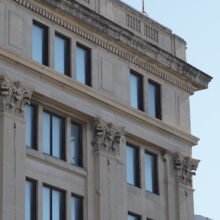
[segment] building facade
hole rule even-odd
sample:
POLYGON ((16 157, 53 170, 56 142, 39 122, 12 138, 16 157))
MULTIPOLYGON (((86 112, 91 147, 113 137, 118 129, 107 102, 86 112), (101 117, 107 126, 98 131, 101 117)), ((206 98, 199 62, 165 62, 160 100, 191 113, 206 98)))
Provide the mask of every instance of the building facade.
POLYGON ((190 114, 189 97, 195 92, 207 88, 211 77, 192 66, 186 62, 186 42, 167 28, 118 0, 0 0, 0 220, 145 220, 194 220, 192 178, 200 161, 191 158, 192 148, 199 140, 190 133, 190 114))

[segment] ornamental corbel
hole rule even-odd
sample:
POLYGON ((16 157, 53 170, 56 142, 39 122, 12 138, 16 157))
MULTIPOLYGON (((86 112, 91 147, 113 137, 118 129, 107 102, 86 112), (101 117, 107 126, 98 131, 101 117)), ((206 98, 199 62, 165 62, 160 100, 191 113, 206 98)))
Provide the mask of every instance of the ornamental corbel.
POLYGON ((187 156, 180 152, 178 152, 174 157, 174 168, 176 171, 176 182, 188 186, 192 187, 192 177, 197 174, 196 173, 197 168, 200 161, 192 158, 189 156, 187 156))
POLYGON ((33 90, 29 88, 22 85, 21 82, 12 80, 6 75, 0 75, 0 112, 7 112, 13 114, 17 116, 22 117, 24 116, 24 111, 25 105, 30 104, 30 100, 33 90))
POLYGON ((103 120, 99 118, 98 117, 95 121, 94 126, 94 141, 92 142, 95 151, 101 151, 109 154, 113 156, 119 156, 120 154, 120 149, 122 138, 124 135, 124 128, 119 128, 115 126, 111 123, 106 122, 103 120))

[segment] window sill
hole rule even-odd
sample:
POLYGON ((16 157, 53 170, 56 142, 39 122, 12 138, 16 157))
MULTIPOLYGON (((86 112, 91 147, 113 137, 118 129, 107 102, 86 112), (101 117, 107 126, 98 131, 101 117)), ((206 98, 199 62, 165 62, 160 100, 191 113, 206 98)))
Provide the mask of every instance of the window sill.
POLYGON ((51 155, 42 154, 35 150, 30 148, 26 148, 26 156, 32 159, 37 160, 45 164, 46 165, 62 170, 63 170, 72 174, 75 174, 86 178, 87 174, 86 170, 80 167, 78 167, 57 158, 50 156, 51 155))

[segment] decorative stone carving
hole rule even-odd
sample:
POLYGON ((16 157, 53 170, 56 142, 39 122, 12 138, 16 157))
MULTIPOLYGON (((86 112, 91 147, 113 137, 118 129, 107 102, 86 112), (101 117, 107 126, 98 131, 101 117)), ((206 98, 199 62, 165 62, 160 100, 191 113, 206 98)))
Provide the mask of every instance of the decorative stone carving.
POLYGON ((177 183, 179 183, 183 184, 187 186, 192 186, 192 177, 197 174, 196 173, 197 168, 200 161, 195 159, 193 159, 189 156, 185 156, 181 153, 180 152, 176 154, 174 158, 174 167, 176 171, 177 175, 177 183))
POLYGON ((8 112, 16 115, 17 116, 23 117, 24 113, 24 109, 25 105, 30 103, 30 99, 33 91, 29 88, 25 88, 19 81, 12 81, 8 76, 4 75, 0 75, 0 112, 8 112))
POLYGON ((107 153, 113 156, 119 156, 120 154, 120 148, 122 136, 124 135, 124 129, 122 128, 118 128, 114 127, 112 123, 108 123, 99 118, 97 118, 94 124, 94 140, 92 143, 94 147, 95 151, 102 151, 107 153))

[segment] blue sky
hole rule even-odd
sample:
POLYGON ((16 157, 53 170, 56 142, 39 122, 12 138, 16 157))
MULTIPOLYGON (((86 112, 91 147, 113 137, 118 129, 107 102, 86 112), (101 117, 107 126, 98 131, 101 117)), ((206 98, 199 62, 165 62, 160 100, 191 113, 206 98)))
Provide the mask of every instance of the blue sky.
MULTIPOLYGON (((197 92, 191 98, 191 120, 192 134, 200 138, 199 145, 193 148, 193 157, 201 160, 196 177, 194 177, 194 187, 196 190, 194 194, 195 213, 211 218, 214 220, 220 220, 220 208, 219 204, 220 192, 220 147, 218 137, 220 138, 220 131, 219 127, 220 123, 220 74, 218 75, 220 62, 220 0, 186 0, 182 1, 174 0, 145 0, 145 9, 150 17, 173 30, 173 32, 186 40, 187 44, 187 61, 194 66, 210 75, 215 79, 209 84, 209 89, 197 92)), ((142 0, 124 0, 122 1, 141 11, 141 4, 142 0)))

